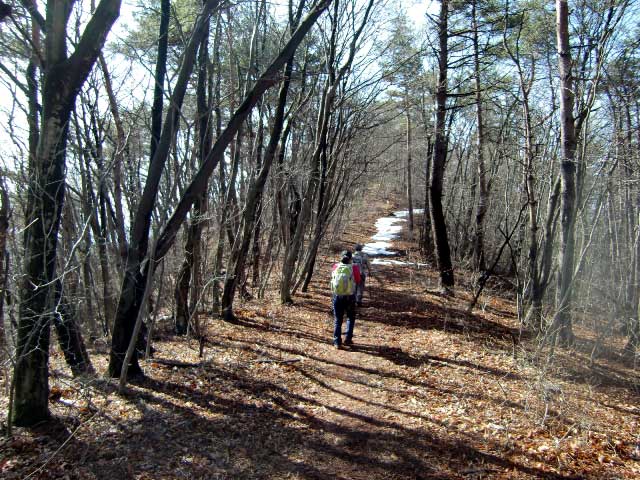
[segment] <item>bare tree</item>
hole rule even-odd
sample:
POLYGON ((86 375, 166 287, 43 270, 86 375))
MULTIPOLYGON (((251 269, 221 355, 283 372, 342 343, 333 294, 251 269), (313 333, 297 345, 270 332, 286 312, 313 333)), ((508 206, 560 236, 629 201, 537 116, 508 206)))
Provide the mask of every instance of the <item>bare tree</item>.
POLYGON ((55 290, 57 238, 64 199, 66 149, 70 116, 77 95, 94 65, 111 27, 119 15, 120 0, 101 0, 91 17, 71 55, 67 53, 67 24, 74 2, 70 0, 57 0, 46 3, 46 21, 41 26, 46 33, 42 95, 43 105, 39 139, 31 170, 31 176, 28 188, 28 206, 24 236, 25 254, 24 277, 22 283, 17 345, 17 359, 15 363, 12 414, 15 425, 32 425, 48 417, 48 357, 50 324, 55 290))

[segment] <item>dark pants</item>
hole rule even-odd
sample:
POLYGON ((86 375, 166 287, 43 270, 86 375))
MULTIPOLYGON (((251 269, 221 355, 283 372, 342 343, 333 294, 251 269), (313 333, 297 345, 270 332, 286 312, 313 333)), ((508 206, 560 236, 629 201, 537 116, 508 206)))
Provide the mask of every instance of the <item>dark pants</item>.
POLYGON ((361 281, 356 286, 356 301, 358 304, 362 303, 363 296, 365 287, 366 275, 363 273, 361 273, 361 281))
POLYGON ((350 342, 353 336, 353 332, 355 324, 355 295, 343 296, 334 295, 332 301, 334 316, 334 324, 333 341, 334 345, 341 345, 341 338, 343 318, 346 312, 347 318, 347 330, 345 340, 346 341, 350 342))

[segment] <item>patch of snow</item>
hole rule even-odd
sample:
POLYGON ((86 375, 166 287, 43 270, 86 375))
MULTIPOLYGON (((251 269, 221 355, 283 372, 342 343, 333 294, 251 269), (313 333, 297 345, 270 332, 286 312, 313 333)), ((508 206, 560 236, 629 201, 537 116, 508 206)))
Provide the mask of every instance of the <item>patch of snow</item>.
POLYGON ((393 217, 382 217, 376 221, 376 227, 378 230, 376 234, 372 238, 372 240, 381 241, 387 241, 395 239, 402 230, 402 225, 396 225, 397 223, 402 222, 406 222, 406 220, 393 217))
MULTIPOLYGON (((403 227, 402 222, 407 222, 408 210, 392 212, 392 216, 379 218, 376 222, 377 233, 372 238, 373 241, 365 244, 362 250, 370 256, 394 256, 399 254, 397 252, 390 250, 392 240, 397 239, 403 227)), ((414 213, 422 213, 424 209, 414 209, 414 213)), ((373 260, 373 264, 384 264, 382 263, 377 263, 377 260, 373 260)), ((397 262, 400 264, 405 264, 405 262, 397 262)))
POLYGON ((391 243, 386 241, 378 241, 365 244, 363 248, 363 252, 370 256, 386 256, 395 255, 398 253, 387 250, 391 245, 391 243))
POLYGON ((372 260, 372 265, 393 265, 416 266, 428 266, 430 265, 425 263, 407 262, 390 259, 382 259, 376 258, 372 260))
MULTIPOLYGON (((407 218, 409 214, 409 210, 403 210, 401 211, 394 211, 393 215, 400 218, 407 218)), ((416 214, 422 214, 424 211, 424 209, 413 209, 413 213, 416 214)))

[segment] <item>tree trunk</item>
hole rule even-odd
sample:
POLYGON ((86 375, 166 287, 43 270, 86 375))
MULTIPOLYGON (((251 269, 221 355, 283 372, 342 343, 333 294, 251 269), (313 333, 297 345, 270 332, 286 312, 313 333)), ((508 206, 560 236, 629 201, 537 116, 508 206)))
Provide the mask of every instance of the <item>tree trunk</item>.
POLYGON ((486 176, 485 155, 484 157, 485 140, 483 110, 482 89, 480 75, 480 59, 478 34, 479 30, 477 14, 477 0, 474 0, 472 4, 473 38, 474 71, 475 81, 475 93, 477 129, 476 134, 476 147, 478 178, 478 190, 479 194, 475 220, 474 259, 475 268, 483 273, 486 268, 485 262, 484 239, 484 220, 488 205, 488 196, 486 176))
MULTIPOLYGON (((124 158, 124 153, 127 149, 127 141, 125 132, 120 115, 118 104, 115 96, 106 62, 102 54, 100 54, 99 59, 105 82, 105 88, 109 100, 109 104, 115 127, 117 136, 117 142, 114 153, 112 181, 113 185, 113 198, 115 214, 115 227, 118 240, 119 261, 118 265, 124 265, 127 249, 127 240, 125 228, 125 222, 122 199, 122 166, 124 158)), ((106 319, 108 323, 113 321, 113 316, 106 319)))
MULTIPOLYGON (((156 261, 160 260, 173 244, 176 235, 194 201, 205 191, 208 180, 236 133, 265 91, 274 84, 278 72, 293 53, 317 19, 330 4, 332 0, 321 0, 307 15, 278 55, 260 77, 230 120, 227 126, 218 138, 201 167, 185 190, 168 222, 159 234, 156 253, 156 261)), ((127 269, 122 289, 120 313, 117 318, 118 332, 118 340, 113 341, 109 374, 118 376, 127 346, 120 343, 131 336, 140 304, 139 300, 143 290, 137 286, 144 285, 146 280, 137 267, 142 262, 137 249, 132 267, 127 269)), ((148 241, 148 218, 145 226, 136 224, 132 238, 136 238, 146 246, 148 241), (143 227, 147 237, 141 241, 143 227)), ((145 204, 144 215, 150 215, 154 197, 143 197, 145 204)), ((154 186, 145 185, 145 193, 154 186)), ((137 365, 137 360, 134 355, 131 360, 137 365)), ((176 86, 174 96, 180 89, 176 86)), ((167 127, 166 122, 162 137, 167 127)), ((117 334, 114 328, 114 339, 117 334)), ((177 103, 171 102, 172 107, 177 103)))
POLYGON ((54 312, 53 319, 60 347, 64 355, 66 361, 71 370, 74 377, 95 373, 88 354, 79 328, 75 320, 76 317, 75 310, 63 292, 63 286, 61 280, 56 280, 56 298, 53 306, 54 312))
POLYGON ((76 97, 94 65, 108 33, 119 14, 120 0, 102 0, 89 20, 71 56, 67 56, 67 22, 74 2, 68 1, 47 2, 46 19, 46 43, 42 119, 37 150, 32 167, 27 196, 29 206, 26 213, 24 239, 24 276, 20 288, 21 298, 17 345, 17 356, 14 373, 13 422, 17 425, 30 426, 48 418, 48 353, 56 273, 55 269, 59 227, 64 199, 66 147, 69 121, 76 97))
POLYGON ((159 143, 162 129, 162 120, 164 93, 164 83, 167 67, 168 36, 171 4, 170 6, 170 0, 161 0, 160 20, 157 50, 157 56, 155 68, 153 101, 151 113, 152 120, 151 129, 150 157, 152 160, 159 143))
MULTIPOLYGON (((191 214, 191 220, 188 226, 187 239, 184 250, 184 260, 178 276, 175 292, 176 308, 175 329, 177 334, 183 335, 187 333, 189 320, 196 312, 200 284, 198 264, 201 260, 201 237, 203 225, 203 215, 207 210, 206 187, 204 192, 194 203, 191 214), (188 300, 190 292, 192 300, 188 300)), ((209 105, 207 99, 208 65, 208 34, 204 35, 199 52, 199 65, 197 89, 198 155, 200 165, 207 156, 211 148, 212 132, 212 125, 209 105)))
POLYGON ((413 207, 412 184, 412 154, 411 150, 412 146, 411 129, 411 120, 409 103, 407 98, 405 102, 406 116, 406 164, 407 186, 406 192, 408 209, 408 223, 409 231, 412 235, 414 228, 414 216, 413 207))
MULTIPOLYGON (((624 353, 629 359, 633 359, 640 344, 640 295, 636 296, 637 303, 635 307, 635 311, 629 326, 629 337, 627 343, 624 348, 624 353)), ((640 263, 640 232, 636 233, 635 248, 635 256, 634 269, 638 270, 640 263)), ((639 206, 640 204, 640 194, 636 201, 639 206)), ((640 215, 638 218, 638 224, 640 224, 640 215)))
MULTIPOLYGON (((202 11, 196 22, 193 32, 186 47, 176 82, 157 147, 149 164, 146 183, 132 225, 127 259, 117 312, 114 325, 108 372, 111 377, 120 377, 126 352, 133 333, 145 285, 147 280, 142 268, 148 248, 151 215, 154 208, 160 181, 170 150, 183 101, 196 58, 196 52, 207 29, 211 13, 217 6, 220 0, 208 0, 203 7, 202 11)), ((142 373, 138 363, 137 351, 134 351, 128 371, 131 375, 138 375, 142 373)))
MULTIPOLYGON (((260 203, 267 178, 277 152, 278 144, 281 138, 284 124, 286 103, 293 69, 293 59, 296 51, 294 47, 285 65, 284 78, 279 92, 278 101, 268 144, 265 152, 261 170, 249 189, 243 215, 243 228, 241 241, 237 242, 232 251, 230 263, 233 269, 230 276, 227 272, 225 280, 222 301, 222 309, 223 317, 227 320, 233 320, 233 302, 236 288, 242 273, 251 238, 254 232, 257 207, 260 203)), ((297 27, 301 14, 303 2, 301 2, 297 15, 291 26, 292 31, 297 27)))
POLYGON ((439 19, 439 71, 436 98, 437 105, 433 162, 431 176, 430 199, 431 219, 436 250, 437 265, 439 270, 441 287, 446 290, 454 286, 454 275, 442 202, 444 173, 446 164, 447 148, 446 119, 448 52, 448 0, 441 0, 441 5, 439 19))
POLYGON ((4 304, 6 296, 6 283, 8 272, 8 255, 6 249, 7 233, 9 229, 9 216, 10 209, 8 193, 4 184, 0 184, 0 345, 4 345, 6 332, 4 330, 4 304))
MULTIPOLYGON (((504 44, 507 48, 508 53, 515 65, 517 70, 522 99, 522 123, 524 130, 524 152, 523 183, 526 194, 528 214, 528 232, 527 275, 529 282, 528 290, 524 295, 528 308, 523 324, 539 332, 545 330, 542 321, 542 302, 546 289, 546 284, 540 268, 540 242, 538 238, 539 229, 538 220, 538 211, 539 205, 535 174, 535 163, 538 153, 536 149, 530 104, 530 93, 535 77, 535 57, 530 59, 531 64, 529 72, 529 78, 527 79, 520 60, 519 49, 514 52, 509 48, 505 38, 504 44)), ((547 213, 551 220, 555 215, 555 207, 547 213)))
MULTIPOLYGON (((212 311, 218 309, 220 302, 220 282, 216 279, 221 277, 222 267, 224 252, 224 214, 225 216, 224 201, 226 188, 225 169, 223 164, 219 169, 218 196, 218 201, 219 209, 217 217, 218 225, 218 239, 215 252, 213 266, 213 274, 215 279, 212 285, 213 297, 212 311)), ((215 118, 215 128, 216 138, 219 138, 222 132, 221 86, 222 80, 220 46, 222 40, 221 27, 221 14, 219 13, 216 20, 216 33, 214 38, 213 53, 213 65, 215 65, 215 79, 213 87, 213 95, 215 118)))
POLYGON ((422 237, 421 247, 424 257, 430 260, 434 258, 434 244, 432 234, 432 229, 430 213, 430 180, 433 151, 433 143, 429 135, 427 142, 427 149, 425 163, 425 186, 423 212, 422 237))
POLYGON ((575 128, 575 120, 573 112, 574 102, 573 80, 571 68, 571 56, 569 38, 569 8, 567 0, 556 0, 557 28, 557 43, 559 59, 560 86, 561 148, 561 234, 561 242, 559 254, 559 272, 556 311, 554 319, 554 334, 558 334, 560 343, 565 345, 573 343, 572 319, 571 315, 573 274, 575 247, 574 229, 576 205, 576 166, 575 162, 577 143, 575 128))
POLYGON ((433 136, 433 129, 429 127, 429 121, 427 115, 427 110, 425 102, 424 94, 421 98, 421 115, 424 132, 427 139, 427 150, 425 160, 425 165, 424 169, 425 175, 423 215, 423 221, 421 235, 421 246, 423 254, 426 258, 430 260, 434 258, 434 248, 432 234, 432 228, 430 214, 430 178, 432 165, 433 147, 432 134, 433 136))
MULTIPOLYGON (((98 315, 96 315, 92 298, 92 292, 94 291, 92 279, 93 279, 93 274, 91 264, 91 257, 89 253, 90 245, 87 238, 85 250, 83 253, 82 270, 82 285, 86 302, 86 310, 85 308, 87 322, 89 326, 89 335, 90 341, 97 339, 99 334, 98 326, 96 322, 96 317, 101 318, 105 318, 98 315)), ((108 335, 108 329, 106 329, 103 334, 108 335)), ((106 325, 107 321, 102 324, 106 325)))
MULTIPOLYGON (((253 236, 252 259, 251 261, 253 274, 252 277, 252 287, 257 290, 260 284, 261 270, 261 246, 262 224, 262 215, 263 203, 261 194, 256 206, 255 222, 253 236)), ((256 169, 262 168, 263 160, 264 138, 264 127, 263 116, 261 113, 259 123, 257 143, 256 162, 256 169)), ((279 133, 280 137, 282 133, 282 125, 279 133)))
POLYGON ((292 250, 287 246, 288 251, 283 268, 283 279, 281 285, 281 300, 286 303, 291 302, 291 292, 288 285, 285 292, 284 283, 291 284, 296 259, 302 244, 302 236, 307 226, 307 221, 311 216, 313 193, 318 190, 318 204, 317 223, 315 233, 302 273, 305 277, 303 290, 307 288, 312 278, 318 248, 324 228, 323 222, 328 218, 327 181, 327 164, 329 124, 338 88, 347 72, 351 69, 355 57, 357 43, 367 23, 375 0, 370 0, 358 28, 354 32, 349 45, 349 54, 340 67, 336 64, 338 43, 337 38, 339 26, 339 2, 335 2, 332 20, 332 29, 328 56, 326 63, 328 74, 317 122, 315 149, 311 161, 311 171, 306 193, 298 220, 298 225, 292 243, 292 250))

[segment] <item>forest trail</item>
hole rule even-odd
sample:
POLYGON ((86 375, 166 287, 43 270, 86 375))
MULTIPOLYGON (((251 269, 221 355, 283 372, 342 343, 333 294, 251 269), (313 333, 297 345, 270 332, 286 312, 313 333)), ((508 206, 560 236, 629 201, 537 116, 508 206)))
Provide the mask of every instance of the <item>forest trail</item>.
MULTIPOLYGON (((294 306, 281 306, 275 297, 245 302, 236 308, 237 323, 207 319, 208 332, 204 360, 198 357, 198 344, 164 333, 155 342, 156 356, 142 364, 147 378, 131 385, 126 397, 117 396, 114 386, 101 381, 76 390, 59 354, 53 354, 52 411, 61 420, 60 431, 19 432, 15 439, 0 446, 4 454, 0 469, 4 478, 21 478, 36 470, 32 478, 149 479, 429 479, 638 478, 640 470, 637 454, 638 403, 636 374, 613 361, 588 368, 588 353, 568 352, 557 367, 543 371, 528 360, 524 344, 520 345, 513 303, 490 288, 483 297, 480 311, 469 315, 465 310, 471 293, 460 275, 454 297, 439 296, 436 273, 430 268, 401 265, 374 266, 377 279, 370 281, 356 324, 354 347, 337 350, 331 346, 332 321, 328 283, 330 267, 340 251, 375 234, 374 219, 398 208, 384 203, 372 209, 335 241, 330 252, 320 258, 310 292, 297 294, 294 306)), ((405 233, 393 246, 412 261, 411 245, 405 233)), ((91 356, 98 371, 106 371, 107 355, 94 350, 91 356)))

